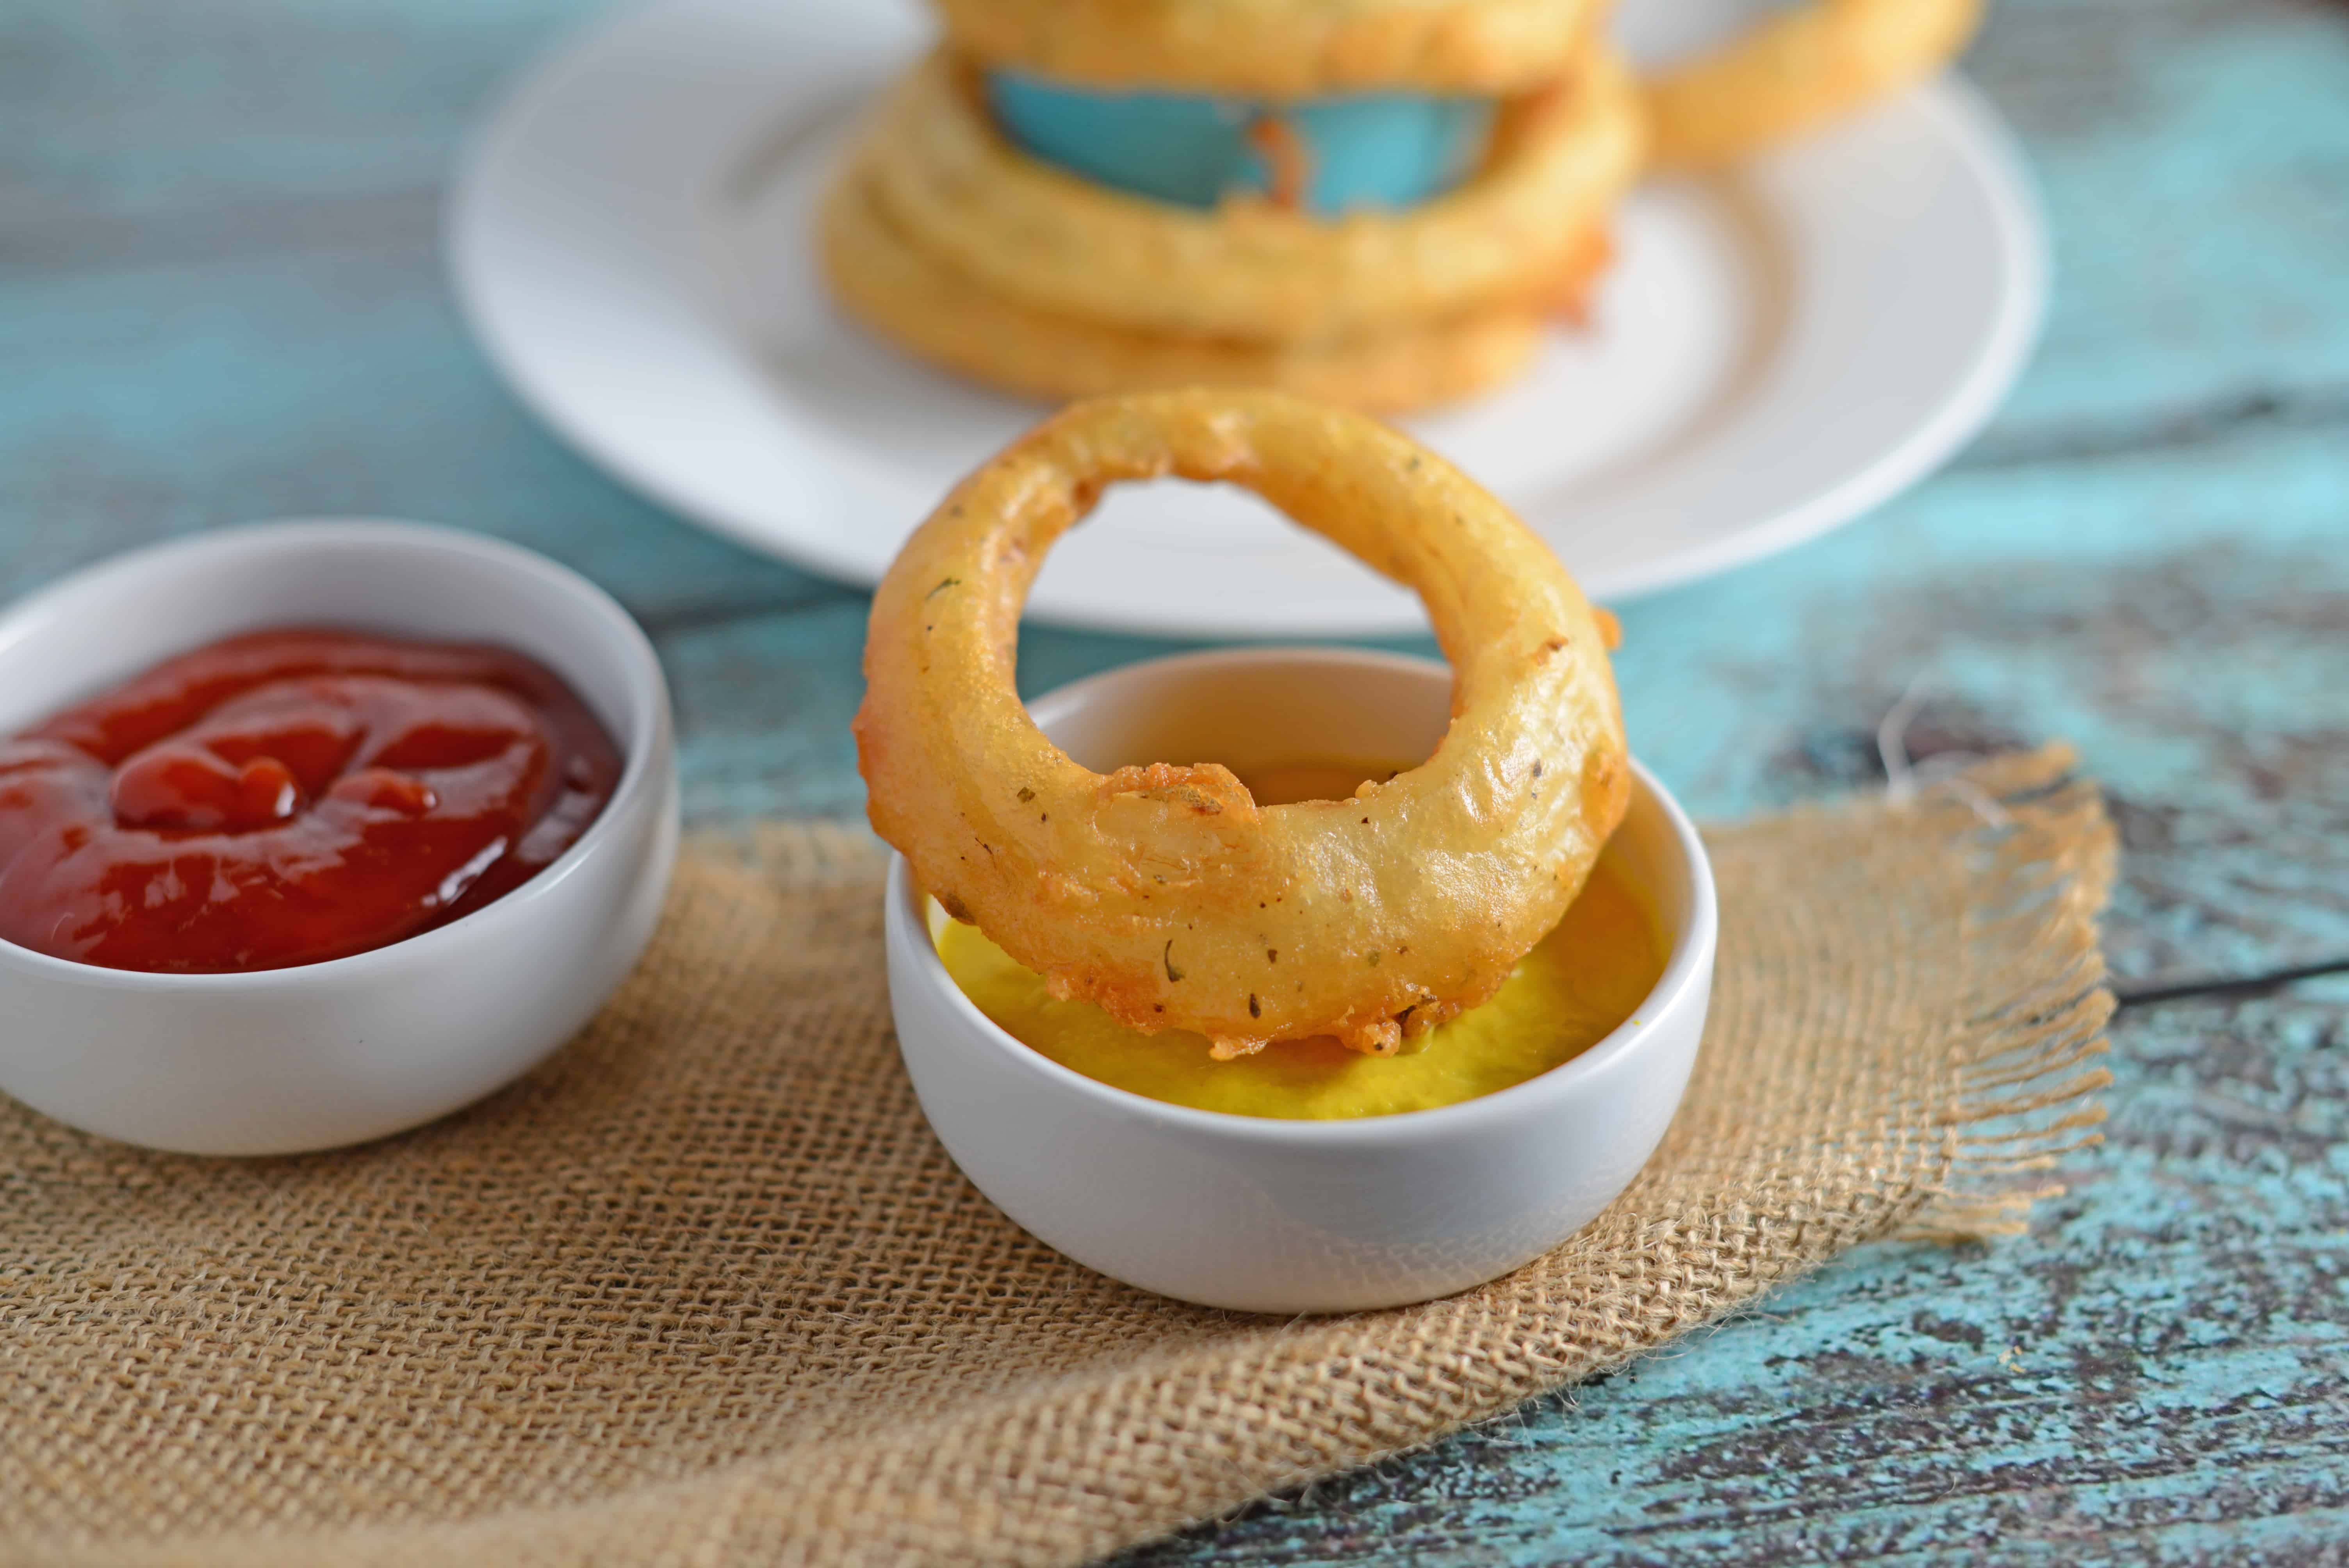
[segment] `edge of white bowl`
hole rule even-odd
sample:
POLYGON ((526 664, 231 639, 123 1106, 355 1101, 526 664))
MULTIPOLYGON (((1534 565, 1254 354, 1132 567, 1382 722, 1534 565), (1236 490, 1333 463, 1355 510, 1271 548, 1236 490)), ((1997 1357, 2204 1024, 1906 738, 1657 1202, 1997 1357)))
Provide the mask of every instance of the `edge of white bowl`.
MULTIPOLYGON (((949 1010, 1016 1066, 1066 1091, 1082 1094, 1114 1110, 1172 1128, 1258 1143, 1372 1144, 1456 1136, 1487 1123, 1537 1113, 1542 1103, 1571 1097, 1580 1083, 1639 1051, 1661 1016, 1682 1006, 1711 979, 1718 940, 1717 889, 1700 833, 1672 794, 1635 758, 1631 763, 1635 779, 1660 805, 1690 868, 1689 914, 1675 933, 1663 972, 1626 1023, 1570 1060, 1516 1085, 1454 1104, 1371 1117, 1323 1120, 1254 1117, 1174 1105, 1101 1082, 1061 1065, 1017 1039, 985 1015, 948 974, 926 920, 926 897, 903 853, 892 853, 885 892, 886 922, 911 939, 921 982, 946 995, 949 1010)), ((1425 670, 1433 661, 1371 650, 1254 646, 1173 655, 1172 659, 1202 664, 1244 663, 1278 654, 1309 652, 1336 660, 1425 670)), ((1058 687, 1034 704, 1040 722, 1054 706, 1082 699, 1091 689, 1135 666, 1123 666, 1058 687)))

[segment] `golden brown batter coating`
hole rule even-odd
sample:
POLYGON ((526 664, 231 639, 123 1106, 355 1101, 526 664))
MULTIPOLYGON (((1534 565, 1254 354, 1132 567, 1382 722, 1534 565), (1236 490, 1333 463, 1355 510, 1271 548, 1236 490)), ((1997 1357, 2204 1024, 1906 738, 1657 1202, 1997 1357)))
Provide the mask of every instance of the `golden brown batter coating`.
POLYGON ((1655 135, 1654 161, 1663 168, 1717 165, 1792 139, 1899 91, 1940 69, 1965 47, 1982 16, 1985 0, 1812 0, 1770 15, 1718 51, 1661 75, 1650 84, 1649 94, 1655 135))
POLYGON ((1255 198, 1197 211, 1113 191, 1024 155, 994 130, 966 74, 942 57, 926 61, 890 90, 851 158, 873 201, 908 243, 994 294, 1056 315, 1151 334, 1295 344, 1381 334, 1553 299, 1640 169, 1645 143, 1640 94, 1612 54, 1594 47, 1563 83, 1514 103, 1503 116, 1485 170, 1455 191, 1407 211, 1320 217, 1255 198))
POLYGON ((1087 998, 1135 1029, 1191 1028, 1231 1056, 1281 1039, 1327 1033, 1374 1053, 1490 996, 1520 957, 1554 926, 1628 807, 1630 779, 1618 700, 1598 618, 1547 544, 1481 488, 1413 440, 1362 416, 1276 392, 1190 389, 1081 402, 1030 433, 958 486, 906 543, 876 593, 865 651, 866 698, 854 724, 872 821, 951 914, 970 920, 1061 995, 1087 998), (1421 596, 1454 672, 1452 726, 1428 761, 1347 799, 1260 807, 1225 767, 1195 759, 1092 773, 1054 748, 1031 721, 1012 684, 1019 609, 1047 552, 1113 481, 1168 476, 1241 484, 1421 596))
POLYGON ((1051 401, 1132 389, 1196 385, 1273 387, 1376 412, 1438 406, 1485 391, 1515 377, 1542 343, 1551 315, 1576 315, 1609 253, 1604 234, 1593 234, 1553 285, 1554 296, 1430 325, 1320 343, 1265 343, 1146 333, 1102 325, 999 296, 914 246, 891 224, 853 173, 831 191, 822 219, 822 262, 833 295, 851 313, 912 352, 984 384, 1021 396, 1051 401))
POLYGON ((956 49, 982 63, 1098 88, 1150 88, 1283 99, 1348 91, 1383 90, 1499 95, 1537 86, 1558 77, 1601 11, 1602 0, 936 0, 956 49))

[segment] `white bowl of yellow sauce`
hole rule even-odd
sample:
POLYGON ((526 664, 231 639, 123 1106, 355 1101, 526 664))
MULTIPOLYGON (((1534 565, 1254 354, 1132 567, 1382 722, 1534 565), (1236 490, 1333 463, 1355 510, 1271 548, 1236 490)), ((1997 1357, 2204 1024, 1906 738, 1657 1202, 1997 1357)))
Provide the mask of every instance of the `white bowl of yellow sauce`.
MULTIPOLYGON (((888 879, 886 932, 891 992, 901 1050, 926 1117, 960 1168, 1009 1218, 1077 1261, 1138 1287, 1207 1305, 1270 1313, 1351 1311, 1432 1299, 1498 1277, 1565 1241, 1622 1191, 1654 1150, 1680 1102, 1702 1035, 1717 937, 1714 889, 1699 835, 1664 789, 1636 763, 1634 801, 1580 898, 1492 1000, 1382 1058, 1323 1040, 1278 1042, 1249 1057, 1216 1063, 1196 1036, 1131 1034, 1088 1003, 1051 1000, 1041 984, 972 928, 949 922, 898 859, 888 879)), ((1449 722, 1449 670, 1430 661, 1347 649, 1241 649, 1148 661, 1064 687, 1030 706, 1040 727, 1075 760, 1102 772, 1133 762, 1223 762, 1261 799, 1344 797, 1358 783, 1431 755, 1449 722)))

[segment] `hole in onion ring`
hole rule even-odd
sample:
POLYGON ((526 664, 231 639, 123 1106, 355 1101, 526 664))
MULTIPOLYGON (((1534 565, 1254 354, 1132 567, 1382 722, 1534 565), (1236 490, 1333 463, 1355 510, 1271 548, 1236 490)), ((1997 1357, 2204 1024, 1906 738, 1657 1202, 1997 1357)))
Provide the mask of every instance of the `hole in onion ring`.
MULTIPOLYGON (((1254 493, 1230 483, 1200 483, 1169 477, 1109 486, 1088 520, 1055 542, 1038 576, 1035 593, 1066 604, 1102 598, 1105 585, 1146 578, 1168 613, 1198 623, 1228 592, 1235 573, 1247 573, 1250 561, 1278 561, 1283 579, 1310 578, 1336 603, 1391 601, 1400 619, 1418 614, 1414 595, 1317 534, 1296 524, 1254 493)), ((1034 638, 1035 665, 1030 658, 1031 627, 1024 626, 1019 674, 1022 692, 1038 694, 1101 666, 1102 637, 1079 635, 1081 645, 1064 654, 1048 635, 1034 638)), ((1189 642, 1118 638, 1137 658, 1196 645, 1189 642)), ((1298 641, 1321 635, 1310 620, 1314 604, 1299 603, 1298 641)))

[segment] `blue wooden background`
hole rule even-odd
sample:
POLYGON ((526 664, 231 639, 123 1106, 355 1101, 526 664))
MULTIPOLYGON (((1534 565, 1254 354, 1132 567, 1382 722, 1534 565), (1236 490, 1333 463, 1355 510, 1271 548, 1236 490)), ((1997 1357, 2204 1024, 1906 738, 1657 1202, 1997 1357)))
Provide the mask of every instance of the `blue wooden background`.
MULTIPOLYGON (((1970 67, 2022 131, 2044 181, 2060 269, 2053 318, 2036 366, 1991 431, 1944 474, 1867 522, 1786 558, 1628 606, 1620 676, 1638 748, 1701 813, 1731 814, 1877 781, 1873 727, 1912 680, 1923 677, 1922 750, 2073 738, 2109 787, 2129 856, 2108 943, 2131 1004, 2116 1025, 2111 1129, 2028 1238, 1983 1249, 1877 1248, 1657 1358, 1413 1458, 1263 1505, 1136 1555, 1135 1563, 1437 1563, 2023 1561, 2344 1563, 2349 1548, 2349 976, 2275 977, 2349 965, 2349 9, 2329 0, 2004 0, 1970 67)), ((446 520, 515 538, 573 563, 616 592, 656 635, 681 706, 688 811, 698 820, 859 810, 849 739, 864 599, 692 531, 589 470, 522 413, 466 341, 441 283, 437 209, 453 148, 502 77, 593 8, 576 0, 11 0, 0 11, 0 597, 152 538, 265 516, 355 512, 446 520)), ((1022 683, 1032 690, 1165 645, 1036 630, 1023 643, 1022 683)))

